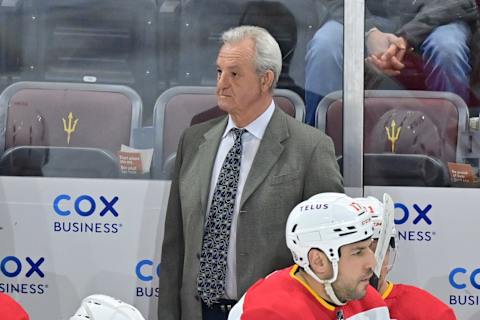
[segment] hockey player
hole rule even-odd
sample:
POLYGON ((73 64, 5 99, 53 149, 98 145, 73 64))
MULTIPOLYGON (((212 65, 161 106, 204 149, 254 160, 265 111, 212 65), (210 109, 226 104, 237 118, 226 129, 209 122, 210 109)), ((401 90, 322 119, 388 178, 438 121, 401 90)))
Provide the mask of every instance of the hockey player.
MULTIPOLYGON (((408 320, 412 319, 419 320, 429 319, 442 320, 455 320, 456 318, 453 309, 428 292, 424 290, 414 286, 402 284, 394 284, 387 280, 387 276, 393 265, 396 256, 395 229, 394 226, 390 233, 392 236, 390 240, 390 245, 384 260, 378 284, 378 289, 387 304, 392 319, 403 320, 408 320)), ((384 207, 380 201, 373 197, 354 199, 359 203, 365 207, 367 211, 371 214, 374 227, 373 239, 371 247, 375 252, 376 244, 376 240, 379 237, 383 219, 384 207)))
POLYGON ((358 319, 383 320, 390 319, 386 305, 376 290, 368 284, 376 261, 370 247, 373 228, 370 217, 362 206, 358 205, 353 199, 343 194, 326 193, 317 195, 297 205, 290 214, 286 226, 286 242, 292 253, 295 265, 275 272, 254 284, 234 307, 229 315, 229 320, 289 320, 293 319, 310 320, 346 319, 353 320, 358 319))

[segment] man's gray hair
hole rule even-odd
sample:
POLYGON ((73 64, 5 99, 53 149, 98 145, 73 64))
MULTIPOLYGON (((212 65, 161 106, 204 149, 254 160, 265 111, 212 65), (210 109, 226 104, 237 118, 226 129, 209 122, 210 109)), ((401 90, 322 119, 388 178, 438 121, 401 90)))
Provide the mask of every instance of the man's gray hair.
POLYGON ((277 42, 266 29, 255 26, 239 26, 225 31, 222 36, 222 40, 224 44, 231 44, 239 42, 245 39, 252 39, 255 44, 255 60, 256 70, 258 74, 263 74, 269 70, 271 70, 274 74, 274 80, 270 89, 273 91, 277 84, 281 72, 282 64, 282 57, 280 48, 277 42))

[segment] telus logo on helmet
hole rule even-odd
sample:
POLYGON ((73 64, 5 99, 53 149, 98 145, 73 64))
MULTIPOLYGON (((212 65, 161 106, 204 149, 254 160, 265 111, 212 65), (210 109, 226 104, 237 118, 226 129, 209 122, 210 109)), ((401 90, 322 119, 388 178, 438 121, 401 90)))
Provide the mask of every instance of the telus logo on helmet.
POLYGON ((313 204, 302 206, 300 206, 300 211, 311 211, 315 210, 328 209, 328 204, 316 203, 318 204, 313 204))

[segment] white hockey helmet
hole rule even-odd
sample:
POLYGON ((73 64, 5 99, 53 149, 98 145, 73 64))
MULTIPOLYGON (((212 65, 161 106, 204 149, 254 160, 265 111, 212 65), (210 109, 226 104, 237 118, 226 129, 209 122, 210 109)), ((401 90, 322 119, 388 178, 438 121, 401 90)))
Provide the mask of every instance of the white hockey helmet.
POLYGON ((373 227, 371 221, 371 216, 366 213, 364 207, 358 204, 351 198, 343 194, 334 197, 331 193, 315 195, 309 199, 298 204, 291 212, 288 218, 286 228, 286 243, 292 254, 294 262, 301 267, 318 282, 324 284, 327 293, 334 303, 338 305, 345 304, 337 298, 331 285, 337 279, 338 273, 339 250, 341 246, 365 240, 373 235, 373 227), (309 251, 314 248, 323 251, 332 263, 333 271, 332 278, 325 280, 320 279, 310 268, 308 257, 309 251))
POLYGON ((91 295, 83 299, 81 306, 70 320, 145 320, 139 311, 134 307, 119 300, 106 295, 98 294, 91 295))
MULTIPOLYGON (((372 237, 374 239, 379 239, 383 223, 384 205, 381 201, 376 198, 372 196, 369 196, 365 198, 355 198, 354 200, 360 204, 365 207, 366 211, 371 215, 374 231, 372 237)), ((393 225, 391 231, 392 237, 393 239, 396 233, 395 226, 393 225)), ((394 243, 391 242, 391 246, 394 247, 394 243)))

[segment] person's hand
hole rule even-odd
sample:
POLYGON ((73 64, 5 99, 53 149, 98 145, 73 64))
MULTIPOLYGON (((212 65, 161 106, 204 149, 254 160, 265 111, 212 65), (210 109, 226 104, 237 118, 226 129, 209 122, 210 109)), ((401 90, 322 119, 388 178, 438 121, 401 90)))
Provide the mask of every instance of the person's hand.
POLYGON ((402 69, 406 66, 401 62, 394 56, 389 60, 384 60, 375 56, 376 55, 372 55, 366 58, 366 62, 372 66, 374 70, 376 70, 389 76, 396 76, 400 74, 402 69))
POLYGON ((408 44, 404 37, 400 37, 394 36, 391 43, 388 48, 382 55, 380 58, 383 61, 392 61, 395 65, 399 66, 403 61, 406 51, 408 47, 408 44))
POLYGON ((367 37, 367 51, 370 55, 366 58, 366 62, 370 64, 373 68, 387 75, 392 76, 398 75, 405 66, 403 61, 408 44, 406 40, 402 37, 398 37, 390 33, 384 33, 378 30, 372 30, 367 37))
MULTIPOLYGON (((404 53, 407 48, 408 44, 404 37, 399 37, 391 33, 385 33, 375 28, 368 32, 368 35, 366 39, 367 55, 374 55, 380 58, 383 54, 388 58, 397 55, 398 51, 403 50, 404 53)), ((401 62, 403 59, 403 54, 401 57, 397 56, 401 62)))

